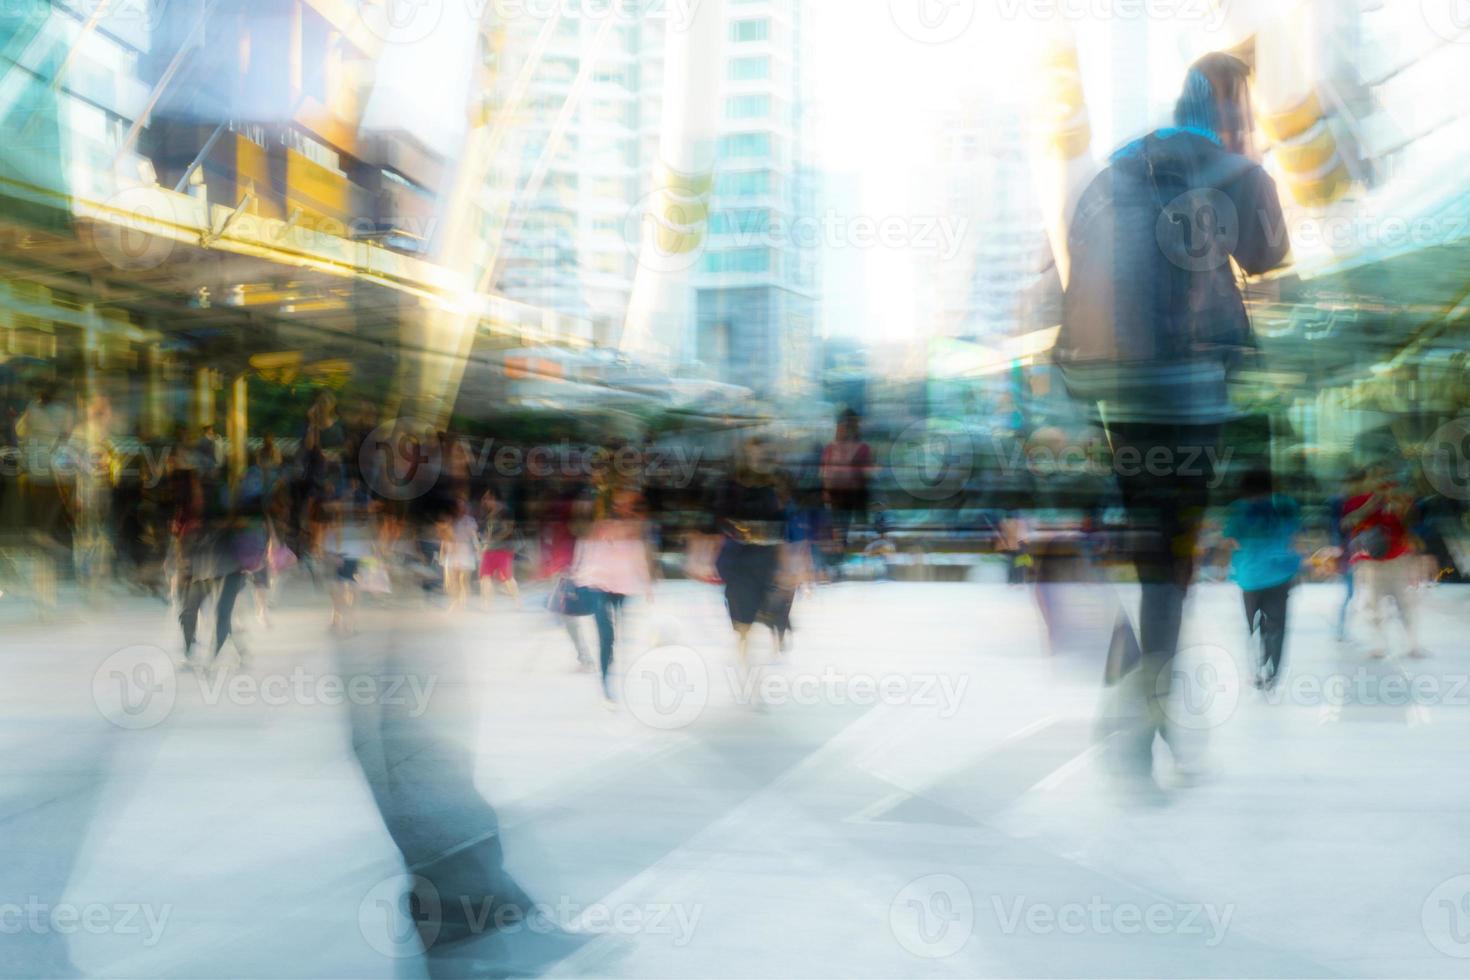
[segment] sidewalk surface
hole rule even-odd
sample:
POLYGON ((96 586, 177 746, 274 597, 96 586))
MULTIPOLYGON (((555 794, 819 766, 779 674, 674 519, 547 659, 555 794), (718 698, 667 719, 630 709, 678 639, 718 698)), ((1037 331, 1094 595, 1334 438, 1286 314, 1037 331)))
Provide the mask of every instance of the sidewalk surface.
POLYGON ((0 724, 8 737, 0 791, 6 846, 0 923, 14 957, 0 973, 26 976, 62 948, 80 974, 116 977, 394 977, 439 974, 655 977, 1126 976, 1464 976, 1470 962, 1470 781, 1464 777, 1470 732, 1470 590, 1440 586, 1423 599, 1427 660, 1369 659, 1363 648, 1330 639, 1340 588, 1303 586, 1293 598, 1288 679, 1270 700, 1251 689, 1238 591, 1219 584, 1195 590, 1179 667, 1190 680, 1177 718, 1209 741, 1205 778, 1146 802, 1115 793, 1094 743, 1103 652, 1109 592, 1067 595, 1082 638, 1051 654, 1029 589, 977 584, 848 583, 798 600, 794 649, 752 680, 738 669, 717 589, 675 582, 629 610, 620 641, 617 708, 603 706, 595 676, 577 672, 569 638, 532 599, 456 615, 414 605, 363 606, 358 637, 329 635, 325 597, 296 582, 267 630, 247 615, 249 663, 215 675, 153 669, 179 645, 164 606, 133 599, 71 609, 56 623, 7 626, 0 724), (392 697, 468 698, 476 716, 446 737, 468 743, 480 792, 496 807, 509 870, 570 936, 554 955, 529 952, 513 932, 468 943, 457 965, 426 963, 392 918, 392 886, 405 871, 354 758, 342 695, 328 684, 345 655, 388 634, 470 663, 466 677, 416 676, 392 697), (65 944, 26 919, 26 904, 76 910, 65 944))

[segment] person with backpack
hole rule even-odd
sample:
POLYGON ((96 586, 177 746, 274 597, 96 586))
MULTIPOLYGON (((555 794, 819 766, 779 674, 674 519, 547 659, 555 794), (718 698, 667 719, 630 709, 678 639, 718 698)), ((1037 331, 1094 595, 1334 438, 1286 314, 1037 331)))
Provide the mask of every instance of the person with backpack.
MULTIPOLYGON (((1070 268, 1054 362, 1070 392, 1105 430, 1130 531, 1128 548, 1142 588, 1138 633, 1139 667, 1125 675, 1117 756, 1123 771, 1151 781, 1155 735, 1169 742, 1181 769, 1190 765, 1163 714, 1168 685, 1157 680, 1173 674, 1183 610, 1224 424, 1233 417, 1228 394, 1228 376, 1254 342, 1234 270, 1260 275, 1281 263, 1289 249, 1277 188, 1256 157, 1247 65, 1229 54, 1211 53, 1190 67, 1170 127, 1125 144, 1080 196, 1068 237, 1070 268)), ((1133 637, 1115 638, 1113 648, 1133 648, 1133 637)), ((1123 615, 1118 629, 1131 632, 1131 622, 1123 615)))
POLYGON ((1287 628, 1287 613, 1290 593, 1303 562, 1295 540, 1301 529, 1300 507, 1290 496, 1273 492, 1271 472, 1260 468, 1247 474, 1242 480, 1239 499, 1232 503, 1224 530, 1224 537, 1232 548, 1231 575, 1242 590, 1248 627, 1253 636, 1260 636, 1261 654, 1255 683, 1258 688, 1272 690, 1279 679, 1287 628))

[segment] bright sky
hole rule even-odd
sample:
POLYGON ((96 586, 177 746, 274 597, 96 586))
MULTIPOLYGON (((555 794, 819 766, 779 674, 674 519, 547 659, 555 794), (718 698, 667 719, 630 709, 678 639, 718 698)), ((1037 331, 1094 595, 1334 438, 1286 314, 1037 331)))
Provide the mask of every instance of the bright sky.
MULTIPOLYGON (((1163 122, 1188 61, 1202 51, 1226 46, 1227 25, 1214 22, 1213 0, 1159 0, 1177 4, 1178 20, 1088 19, 1054 12, 1107 8, 1106 0, 1091 6, 1023 0, 807 0, 817 119, 815 138, 818 166, 825 172, 854 174, 861 189, 854 206, 874 217, 921 214, 927 205, 914 199, 945 119, 969 100, 994 100, 1028 106, 1038 79, 1034 69, 1043 33, 1060 30, 1074 33, 1083 50, 1082 67, 1096 154, 1163 122), (1113 51, 1129 60, 1113 66, 1113 51), (1114 91, 1129 91, 1129 99, 1114 99, 1114 91)), ((876 248, 856 256, 827 253, 829 330, 879 341, 911 337, 918 328, 916 296, 920 266, 913 250, 876 248)), ((1266 0, 1234 0, 1237 7, 1266 0)))
MULTIPOLYGON (((905 0, 807 0, 814 105, 816 164, 821 172, 850 175, 857 187, 833 199, 828 205, 876 219, 914 214, 924 206, 913 198, 919 170, 930 165, 940 123, 969 96, 1007 91, 1014 98, 1022 45, 1005 41, 1022 32, 1013 24, 985 24, 981 19, 991 4, 974 4, 975 18, 958 38, 944 43, 925 43, 903 32, 894 16, 905 0)), ((898 339, 914 334, 916 314, 917 263, 911 249, 828 249, 823 267, 830 301, 826 330, 873 340, 898 339)), ((962 6, 952 12, 964 16, 962 6)))
MULTIPOLYGON (((913 215, 923 208, 914 193, 924 182, 919 172, 931 163, 939 126, 964 100, 978 97, 1025 101, 1034 82, 1033 53, 1039 31, 1058 20, 1027 17, 1027 0, 804 0, 809 76, 812 80, 813 152, 820 175, 831 177, 831 193, 819 207, 849 218, 873 220, 913 215)), ((367 120, 370 126, 410 128, 442 149, 453 149, 462 130, 473 45, 472 4, 445 1, 435 23, 409 26, 410 42, 387 45, 367 120)), ((910 337, 916 329, 917 255, 909 248, 827 247, 822 259, 829 311, 825 330, 876 340, 910 337)), ((1106 83, 1099 87, 1094 78, 1110 74, 1105 43, 1084 57, 1089 103, 1098 145, 1113 138, 1114 129, 1141 126, 1146 112, 1134 112, 1135 119, 1115 118, 1106 83)), ((1156 25, 1152 27, 1143 71, 1156 98, 1174 90, 1185 54, 1183 40, 1156 25)), ((1097 24, 1071 23, 1084 32, 1100 29, 1097 24)), ((1208 0, 1176 0, 1207 9, 1208 0)))
POLYGON ((434 11, 433 17, 421 23, 406 21, 395 42, 386 44, 379 62, 373 94, 366 111, 364 123, 367 128, 407 128, 442 152, 451 152, 461 140, 467 114, 471 70, 475 53, 475 25, 469 3, 432 1, 416 9, 434 11))

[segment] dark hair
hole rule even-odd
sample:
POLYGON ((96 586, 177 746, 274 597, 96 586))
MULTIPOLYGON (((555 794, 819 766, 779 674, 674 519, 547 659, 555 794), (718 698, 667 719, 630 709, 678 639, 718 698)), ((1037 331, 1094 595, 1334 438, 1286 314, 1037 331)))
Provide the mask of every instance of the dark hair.
POLYGON ((1189 69, 1182 92, 1176 104, 1174 116, 1176 126, 1197 128, 1213 133, 1230 149, 1239 150, 1246 134, 1254 129, 1248 106, 1248 83, 1251 71, 1247 64, 1234 56, 1220 52, 1213 52, 1198 59, 1189 69))

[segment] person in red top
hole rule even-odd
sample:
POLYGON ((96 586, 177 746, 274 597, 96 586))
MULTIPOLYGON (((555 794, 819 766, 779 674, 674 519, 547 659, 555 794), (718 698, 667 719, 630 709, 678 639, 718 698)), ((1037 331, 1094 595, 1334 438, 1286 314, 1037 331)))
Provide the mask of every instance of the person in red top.
POLYGON ((860 416, 849 408, 839 417, 835 438, 823 451, 821 463, 821 480, 825 503, 830 511, 839 546, 846 551, 849 532, 853 523, 865 519, 869 501, 868 485, 873 461, 872 449, 860 438, 860 416))
POLYGON ((1382 644, 1371 651, 1373 658, 1383 657, 1387 649, 1387 638, 1384 630, 1382 606, 1386 595, 1393 598, 1408 638, 1410 657, 1421 657, 1426 655, 1418 643, 1415 587, 1420 583, 1413 541, 1408 529, 1414 504, 1412 498, 1402 491, 1384 467, 1375 467, 1361 492, 1348 498, 1343 505, 1342 526, 1348 537, 1350 557, 1364 592, 1369 623, 1382 644))
POLYGON ((579 490, 575 485, 550 491, 541 516, 538 555, 537 577, 551 582, 552 606, 553 616, 566 632, 576 653, 578 668, 585 672, 593 669, 594 663, 583 638, 576 617, 563 613, 556 608, 555 601, 563 577, 569 575, 574 561, 577 538, 573 526, 575 520, 579 490))

